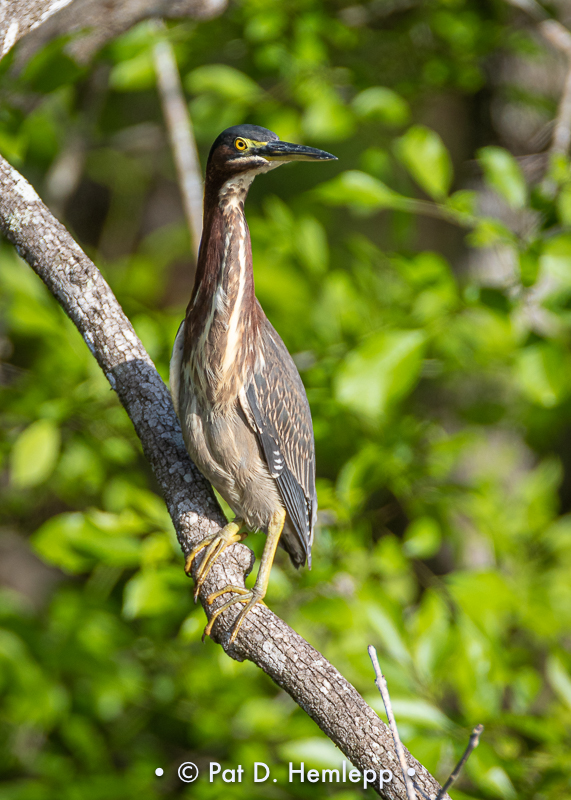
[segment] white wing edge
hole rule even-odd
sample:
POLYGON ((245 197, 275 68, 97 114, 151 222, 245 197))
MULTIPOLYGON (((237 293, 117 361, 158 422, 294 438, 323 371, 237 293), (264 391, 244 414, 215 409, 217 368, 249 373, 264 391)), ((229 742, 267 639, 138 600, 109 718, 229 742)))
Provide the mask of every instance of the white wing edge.
POLYGON ((171 397, 177 417, 179 417, 179 400, 180 380, 182 364, 185 327, 185 321, 183 320, 180 325, 176 335, 169 367, 169 381, 171 397))

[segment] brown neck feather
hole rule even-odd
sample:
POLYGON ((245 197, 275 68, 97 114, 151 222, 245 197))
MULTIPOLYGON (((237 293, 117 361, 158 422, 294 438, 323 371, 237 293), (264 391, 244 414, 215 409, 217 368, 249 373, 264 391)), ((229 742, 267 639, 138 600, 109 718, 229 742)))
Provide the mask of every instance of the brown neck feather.
POLYGON ((257 328, 257 306, 255 298, 250 235, 244 213, 244 202, 249 184, 248 180, 238 176, 232 183, 206 181, 203 232, 193 293, 187 310, 186 341, 185 347, 203 373, 209 371, 214 374, 213 383, 235 388, 247 365, 251 351, 249 345, 257 328))

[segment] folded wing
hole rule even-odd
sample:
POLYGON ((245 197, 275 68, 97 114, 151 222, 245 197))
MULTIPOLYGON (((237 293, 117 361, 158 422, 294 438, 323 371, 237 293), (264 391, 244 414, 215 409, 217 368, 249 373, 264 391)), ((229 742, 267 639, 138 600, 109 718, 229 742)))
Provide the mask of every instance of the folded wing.
POLYGON ((317 508, 315 485, 315 463, 314 440, 310 411, 304 387, 294 362, 279 336, 262 312, 261 333, 263 344, 264 363, 260 365, 241 399, 244 412, 258 437, 271 474, 274 478, 296 535, 305 557, 296 556, 284 543, 294 562, 305 563, 306 557, 311 566, 311 548, 317 508))

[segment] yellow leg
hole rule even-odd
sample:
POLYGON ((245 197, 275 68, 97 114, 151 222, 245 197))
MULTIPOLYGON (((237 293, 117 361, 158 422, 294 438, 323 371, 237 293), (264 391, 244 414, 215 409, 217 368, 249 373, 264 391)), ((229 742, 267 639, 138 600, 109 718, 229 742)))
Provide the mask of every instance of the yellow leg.
POLYGON ((194 600, 197 601, 199 591, 212 567, 215 562, 225 549, 234 543, 241 542, 248 534, 239 532, 243 524, 243 520, 239 519, 228 524, 216 533, 208 536, 203 539, 198 546, 194 548, 187 558, 185 564, 185 573, 190 576, 193 563, 196 557, 205 547, 208 548, 204 557, 197 571, 195 588, 194 593, 194 600))
POLYGON ((210 619, 204 631, 204 635, 210 635, 214 623, 220 614, 233 605, 239 603, 246 604, 235 620, 229 641, 229 645, 233 643, 245 617, 255 605, 263 602, 267 589, 273 562, 285 520, 285 509, 274 513, 268 529, 267 539, 264 549, 256 582, 252 590, 230 585, 211 594, 207 600, 208 604, 212 603, 215 599, 225 593, 230 592, 239 595, 229 600, 216 610, 210 619))

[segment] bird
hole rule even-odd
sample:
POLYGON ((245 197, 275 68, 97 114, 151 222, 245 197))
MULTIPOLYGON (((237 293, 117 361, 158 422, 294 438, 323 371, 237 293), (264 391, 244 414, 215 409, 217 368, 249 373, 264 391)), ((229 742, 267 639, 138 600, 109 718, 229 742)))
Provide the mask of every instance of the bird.
POLYGON ((184 319, 176 335, 170 366, 170 390, 188 453, 197 467, 233 510, 236 518, 217 532, 204 538, 188 555, 184 569, 189 577, 196 555, 205 550, 195 578, 194 602, 211 568, 227 547, 244 539, 250 531, 262 530, 267 536, 253 589, 228 585, 206 598, 207 605, 227 592, 233 595, 212 614, 203 634, 209 635, 217 616, 235 604, 244 604, 233 624, 228 644, 233 643, 246 616, 265 596, 278 543, 286 550, 294 566, 311 565, 311 550, 317 511, 314 438, 311 415, 305 389, 292 357, 255 296, 251 241, 243 205, 254 178, 291 161, 336 161, 334 155, 312 147, 281 141, 275 133, 257 125, 243 124, 227 128, 215 139, 208 157, 205 175, 202 233, 194 285, 184 319))

